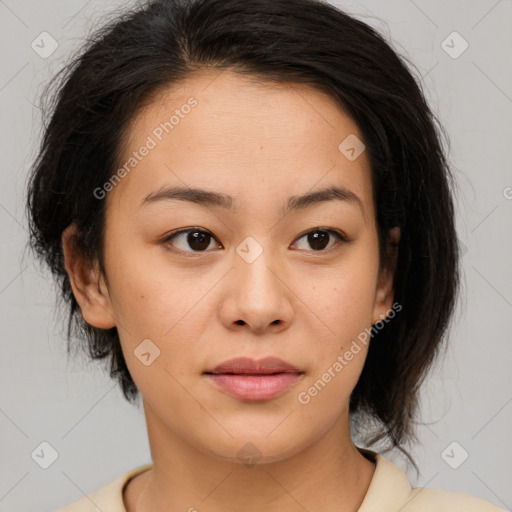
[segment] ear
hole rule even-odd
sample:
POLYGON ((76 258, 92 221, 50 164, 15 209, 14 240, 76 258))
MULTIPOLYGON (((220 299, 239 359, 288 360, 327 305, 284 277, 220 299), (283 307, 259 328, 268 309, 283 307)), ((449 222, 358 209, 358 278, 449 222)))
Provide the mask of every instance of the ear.
POLYGON ((382 268, 380 273, 376 291, 376 296, 373 313, 372 325, 385 318, 392 307, 394 296, 393 281, 397 260, 400 235, 400 227, 393 227, 388 233, 387 245, 388 265, 382 268))
POLYGON ((64 231, 61 237, 65 263, 65 268, 70 280, 73 293, 80 307, 84 320, 94 327, 108 329, 115 326, 112 307, 107 287, 99 269, 98 262, 89 262, 77 248, 76 239, 77 229, 75 224, 71 224, 64 231))

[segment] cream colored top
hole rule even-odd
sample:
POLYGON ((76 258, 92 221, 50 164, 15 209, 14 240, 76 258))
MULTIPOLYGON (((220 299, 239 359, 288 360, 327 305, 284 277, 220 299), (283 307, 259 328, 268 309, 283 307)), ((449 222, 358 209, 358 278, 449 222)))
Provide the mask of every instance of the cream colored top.
MULTIPOLYGON (((372 451, 359 448, 359 450, 370 454, 376 463, 375 471, 366 495, 358 512, 507 512, 486 501, 469 494, 426 488, 412 488, 405 473, 385 457, 372 451)), ((99 489, 75 501, 56 512, 122 512, 126 512, 123 501, 123 488, 132 477, 151 468, 153 464, 147 464, 127 472, 99 489)))

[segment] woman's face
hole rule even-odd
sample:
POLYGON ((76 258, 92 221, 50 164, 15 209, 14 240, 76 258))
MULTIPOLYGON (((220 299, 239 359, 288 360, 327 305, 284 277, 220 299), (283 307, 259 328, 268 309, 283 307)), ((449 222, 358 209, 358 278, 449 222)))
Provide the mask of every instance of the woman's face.
POLYGON ((392 304, 391 276, 379 273, 378 245, 369 161, 359 129, 331 98, 306 86, 257 84, 229 71, 204 71, 159 96, 133 120, 120 160, 118 179, 106 185, 105 271, 108 281, 91 301, 79 297, 85 321, 100 327, 117 326, 127 366, 143 397, 148 421, 172 438, 218 458, 236 461, 252 450, 263 461, 278 461, 310 446, 330 432, 348 439, 348 400, 364 364, 367 350, 359 335, 387 314, 392 304), (216 377, 206 374, 220 364, 237 356, 256 360, 276 356, 297 369, 300 373, 260 376, 216 377))

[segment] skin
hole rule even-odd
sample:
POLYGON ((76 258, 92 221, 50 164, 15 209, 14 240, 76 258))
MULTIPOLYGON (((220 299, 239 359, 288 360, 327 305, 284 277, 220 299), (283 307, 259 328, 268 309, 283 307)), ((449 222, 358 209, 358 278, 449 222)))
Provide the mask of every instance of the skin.
POLYGON ((162 92, 132 121, 122 152, 121 165, 173 111, 193 96, 199 103, 106 195, 105 276, 99 272, 97 263, 85 261, 72 247, 73 224, 63 233, 66 267, 85 321, 101 329, 117 326, 127 366, 142 395, 154 468, 131 479, 122 493, 127 512, 183 510, 234 511, 357 511, 368 489, 376 466, 352 444, 349 426, 348 399, 361 373, 368 348, 364 347, 306 406, 298 401, 298 394, 312 386, 364 330, 387 315, 393 303, 392 272, 380 268, 369 158, 365 152, 351 162, 337 147, 351 133, 363 140, 360 130, 332 98, 306 85, 258 83, 232 71, 205 70, 162 92), (279 397, 261 402, 247 402, 227 395, 211 384, 202 373, 227 359, 238 356, 279 357, 305 372, 299 381, 279 397), (182 200, 160 200, 141 205, 147 195, 171 185, 198 187, 232 196, 238 205, 235 212, 182 200), (283 215, 281 208, 289 198, 330 186, 344 186, 359 197, 363 209, 351 201, 331 200, 283 215), (213 235, 206 251, 194 251, 184 236, 163 242, 163 237, 183 228, 199 228, 213 235), (305 235, 320 228, 340 229, 352 241, 343 243, 332 233, 322 250, 315 250, 305 235), (150 339, 160 350, 160 355, 147 367, 133 353, 144 339, 150 339), (235 251, 246 237, 253 237, 264 251, 251 264, 235 251), (261 458, 249 466, 237 454, 250 441, 261 458))

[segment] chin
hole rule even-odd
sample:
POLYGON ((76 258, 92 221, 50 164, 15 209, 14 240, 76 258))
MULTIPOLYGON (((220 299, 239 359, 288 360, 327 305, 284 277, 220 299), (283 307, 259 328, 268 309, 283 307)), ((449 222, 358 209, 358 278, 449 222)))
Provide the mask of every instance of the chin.
POLYGON ((254 431, 247 433, 233 434, 233 437, 225 436, 221 439, 209 440, 210 442, 203 446, 203 451, 215 458, 231 464, 236 464, 247 467, 284 461, 299 453, 313 443, 315 439, 305 436, 304 430, 300 432, 301 437, 298 436, 299 432, 291 432, 289 428, 283 428, 280 432, 268 430, 254 431))

